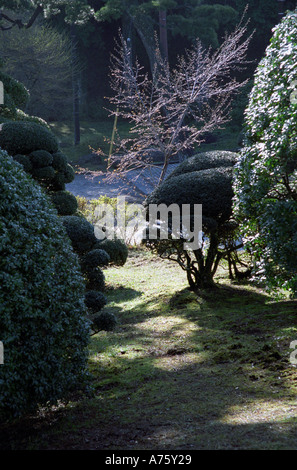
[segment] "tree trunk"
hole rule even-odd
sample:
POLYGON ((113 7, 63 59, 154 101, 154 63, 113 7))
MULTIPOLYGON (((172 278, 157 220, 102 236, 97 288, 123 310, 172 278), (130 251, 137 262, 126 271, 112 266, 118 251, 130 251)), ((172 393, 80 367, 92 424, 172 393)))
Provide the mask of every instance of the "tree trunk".
POLYGON ((74 144, 77 145, 80 143, 80 127, 79 104, 79 77, 77 71, 77 46, 76 31, 75 26, 72 22, 71 27, 71 33, 72 55, 72 76, 73 98, 73 109, 74 131, 74 144))
POLYGON ((159 19, 160 39, 160 46, 161 52, 163 59, 167 61, 168 64, 168 48, 167 29, 167 25, 166 10, 160 10, 159 13, 159 19))

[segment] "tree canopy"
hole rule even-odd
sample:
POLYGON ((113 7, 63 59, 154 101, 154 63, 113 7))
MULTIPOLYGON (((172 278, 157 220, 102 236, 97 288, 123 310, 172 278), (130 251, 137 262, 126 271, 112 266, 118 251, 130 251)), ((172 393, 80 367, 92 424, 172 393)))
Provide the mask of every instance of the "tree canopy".
POLYGON ((231 263, 231 255, 239 248, 240 244, 233 241, 237 226, 232 219, 232 205, 233 191, 232 187, 233 167, 237 158, 237 154, 232 152, 216 151, 197 154, 183 162, 146 198, 145 205, 148 215, 153 204, 161 208, 164 204, 171 212, 170 206, 177 205, 180 209, 180 233, 175 233, 173 214, 168 216, 168 222, 160 219, 159 225, 162 231, 167 229, 167 236, 160 235, 156 238, 149 236, 146 242, 149 247, 163 258, 175 260, 187 274, 187 278, 190 286, 194 290, 204 288, 211 288, 215 285, 213 279, 219 264, 223 258, 228 258, 231 263), (195 205, 202 204, 202 235, 200 247, 187 248, 190 237, 198 237, 195 205), (188 227, 183 227, 183 217, 182 212, 184 205, 190 205, 190 222, 188 227))

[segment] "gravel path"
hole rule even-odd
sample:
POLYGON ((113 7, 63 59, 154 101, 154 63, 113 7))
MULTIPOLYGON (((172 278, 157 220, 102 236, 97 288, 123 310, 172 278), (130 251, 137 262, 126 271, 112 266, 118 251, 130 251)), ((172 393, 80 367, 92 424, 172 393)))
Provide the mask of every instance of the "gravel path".
MULTIPOLYGON (((154 168, 144 170, 141 174, 139 171, 132 171, 126 176, 122 178, 118 177, 114 178, 113 182, 107 182, 103 172, 79 169, 76 174, 74 181, 66 185, 66 189, 76 196, 84 197, 89 200, 99 198, 101 195, 105 195, 109 197, 126 196, 127 202, 142 202, 147 194, 151 193, 157 183, 161 171, 161 167, 152 167, 154 168)), ((171 164, 168 169, 168 174, 178 165, 176 164, 171 164)))

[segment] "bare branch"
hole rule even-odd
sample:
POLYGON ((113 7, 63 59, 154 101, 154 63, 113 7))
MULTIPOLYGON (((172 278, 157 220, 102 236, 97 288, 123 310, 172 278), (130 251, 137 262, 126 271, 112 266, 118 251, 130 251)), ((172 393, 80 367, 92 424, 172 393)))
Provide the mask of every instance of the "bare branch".
POLYGON ((231 99, 246 82, 240 82, 231 76, 245 64, 245 57, 251 36, 245 39, 246 27, 240 24, 225 40, 217 51, 205 50, 198 40, 191 50, 186 51, 183 57, 179 58, 177 66, 171 71, 167 61, 163 60, 158 44, 156 44, 156 62, 151 79, 137 60, 132 64, 130 48, 122 36, 112 57, 111 86, 115 94, 110 100, 116 110, 111 112, 129 121, 131 126, 130 138, 119 142, 116 155, 111 156, 111 164, 117 158, 117 172, 122 175, 136 168, 146 168, 154 164, 142 156, 147 149, 153 148, 162 152, 164 159, 159 183, 164 179, 169 164, 173 157, 200 144, 205 133, 221 127, 228 122, 231 99))

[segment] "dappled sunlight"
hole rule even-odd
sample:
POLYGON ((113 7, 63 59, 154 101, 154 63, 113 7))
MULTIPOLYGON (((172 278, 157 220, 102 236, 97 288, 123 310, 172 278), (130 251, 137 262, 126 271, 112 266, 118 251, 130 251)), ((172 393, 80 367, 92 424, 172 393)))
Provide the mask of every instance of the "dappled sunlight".
POLYGON ((178 354, 178 350, 176 355, 166 355, 162 357, 155 359, 153 363, 155 367, 162 370, 167 371, 173 372, 186 367, 196 364, 203 363, 205 359, 204 354, 192 353, 178 354))
POLYGON ((284 424, 293 419, 295 425, 296 424, 297 416, 297 407, 296 400, 288 401, 284 401, 284 399, 278 400, 266 400, 259 400, 240 406, 231 406, 229 409, 220 420, 221 423, 235 425, 250 424, 269 423, 273 424, 282 423, 284 424))
POLYGON ((160 316, 149 319, 139 324, 135 325, 137 329, 144 331, 149 331, 151 330, 154 336, 160 336, 172 334, 176 337, 190 337, 194 330, 195 332, 201 328, 197 324, 185 318, 179 317, 176 315, 172 315, 170 316, 160 316))

